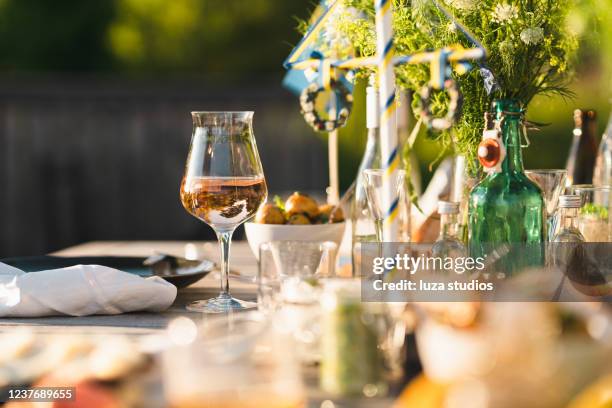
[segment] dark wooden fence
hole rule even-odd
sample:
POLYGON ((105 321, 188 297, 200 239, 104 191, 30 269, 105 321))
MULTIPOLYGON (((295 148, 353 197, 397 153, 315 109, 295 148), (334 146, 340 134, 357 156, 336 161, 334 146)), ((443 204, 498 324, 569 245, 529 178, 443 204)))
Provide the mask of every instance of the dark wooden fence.
POLYGON ((255 110, 255 133, 269 186, 272 192, 299 189, 323 191, 327 177, 325 145, 307 128, 299 114, 297 98, 281 89, 279 83, 259 84, 257 88, 216 89, 193 83, 163 85, 126 82, 72 79, 68 80, 22 81, 0 83, 0 256, 40 254, 90 240, 163 239, 201 239, 213 237, 210 229, 185 213, 178 199, 178 191, 191 133, 190 110, 255 110))

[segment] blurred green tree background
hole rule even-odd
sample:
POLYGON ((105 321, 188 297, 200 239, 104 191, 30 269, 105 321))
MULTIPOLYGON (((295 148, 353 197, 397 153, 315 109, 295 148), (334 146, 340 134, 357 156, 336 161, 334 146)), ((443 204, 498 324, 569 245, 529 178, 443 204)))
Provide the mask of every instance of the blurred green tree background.
MULTIPOLYGON (((48 76, 53 75, 94 75, 161 80, 176 79, 192 79, 218 86, 252 83, 261 86, 279 87, 283 75, 282 62, 300 36, 296 29, 298 19, 306 19, 316 3, 312 0, 109 0, 92 1, 71 0, 0 0, 0 70, 6 78, 12 75, 48 76)), ((568 28, 580 33, 581 47, 573 89, 577 95, 574 100, 540 98, 533 103, 528 115, 530 119, 551 124, 531 137, 532 147, 526 151, 526 166, 532 168, 556 168, 564 166, 571 137, 572 111, 575 107, 595 108, 599 111, 600 135, 604 128, 610 111, 609 99, 612 95, 612 0, 580 0, 568 23, 568 28)), ((341 132, 342 185, 347 186, 353 178, 365 141, 363 97, 357 94, 354 112, 347 128, 341 132)), ((438 145, 420 136, 416 147, 425 179, 429 178, 427 167, 439 154, 438 145)))
POLYGON ((300 36, 296 30, 297 18, 306 18, 312 7, 312 0, 107 0, 93 1, 71 0, 0 0, 0 70, 11 73, 88 73, 168 78, 199 77, 213 81, 251 81, 275 77, 280 80, 283 74, 282 62, 300 36))

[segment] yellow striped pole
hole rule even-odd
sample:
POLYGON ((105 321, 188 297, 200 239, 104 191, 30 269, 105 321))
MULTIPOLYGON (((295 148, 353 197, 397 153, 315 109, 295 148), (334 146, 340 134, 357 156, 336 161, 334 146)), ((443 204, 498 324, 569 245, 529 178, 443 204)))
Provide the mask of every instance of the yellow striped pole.
POLYGON ((398 142, 396 116, 394 61, 394 53, 392 23, 392 0, 374 0, 376 13, 377 56, 378 62, 378 75, 380 102, 381 167, 385 170, 384 197, 382 204, 384 209, 383 241, 387 242, 396 240, 399 226, 397 217, 399 210, 398 194, 394 194, 391 180, 395 180, 399 161, 398 142))

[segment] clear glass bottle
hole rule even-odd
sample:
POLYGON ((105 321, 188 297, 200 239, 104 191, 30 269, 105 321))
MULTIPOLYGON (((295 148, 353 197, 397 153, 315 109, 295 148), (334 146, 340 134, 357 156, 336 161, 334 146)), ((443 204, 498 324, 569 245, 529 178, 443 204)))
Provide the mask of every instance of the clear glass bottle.
POLYGON ((400 167, 406 171, 406 194, 404 194, 404 198, 400 203, 399 226, 399 240, 402 242, 411 242, 411 226, 412 198, 421 196, 422 191, 421 174, 417 157, 410 143, 410 108, 411 104, 410 99, 410 93, 404 90, 399 92, 400 98, 397 110, 397 125, 400 157, 401 161, 400 167))
POLYGON ((593 184, 597 186, 607 186, 612 185, 612 112, 611 110, 607 126, 600 143, 595 165, 593 179, 593 184))
POLYGON ((499 264, 507 273, 515 273, 527 267, 544 265, 544 228, 545 208, 541 189, 525 175, 521 149, 522 115, 523 111, 517 100, 496 100, 494 104, 496 127, 501 133, 501 139, 506 151, 505 157, 499 154, 491 155, 499 165, 499 169, 492 171, 471 190, 469 201, 469 251, 471 258, 483 257, 502 246, 511 247, 512 253, 507 254, 499 264))
POLYGON ((447 257, 454 258, 466 256, 466 248, 458 235, 459 231, 458 225, 459 203, 455 202, 440 201, 438 205, 438 212, 440 216, 440 233, 438 238, 432 246, 432 256, 445 258, 447 257))
POLYGON ((361 265, 360 261, 361 255, 361 242, 376 242, 376 229, 374 220, 369 211, 366 193, 366 186, 363 174, 363 170, 379 168, 381 164, 379 142, 378 90, 371 84, 367 88, 366 92, 367 96, 366 111, 367 141, 365 151, 357 172, 354 196, 351 208, 352 248, 351 252, 353 276, 360 276, 361 265))
POLYGON ((548 264, 560 269, 565 275, 575 272, 576 267, 569 267, 581 259, 584 253, 580 250, 581 244, 586 241, 579 229, 577 219, 582 203, 582 199, 580 195, 561 195, 559 201, 561 225, 560 231, 554 236, 550 245, 548 264))
POLYGON ((563 243, 568 243, 585 242, 585 239, 579 230, 577 221, 578 213, 582 203, 580 195, 561 195, 559 199, 559 203, 561 224, 560 231, 556 234, 552 240, 552 242, 563 243))

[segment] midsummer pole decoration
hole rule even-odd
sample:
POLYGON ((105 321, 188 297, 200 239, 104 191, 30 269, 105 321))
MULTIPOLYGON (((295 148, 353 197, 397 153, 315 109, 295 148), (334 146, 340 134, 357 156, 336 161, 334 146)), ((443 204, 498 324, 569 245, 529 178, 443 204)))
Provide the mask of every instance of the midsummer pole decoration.
MULTIPOLYGON (((300 97, 301 111, 308 124, 316 131, 324 131, 328 133, 328 162, 329 184, 326 190, 327 196, 327 204, 338 205, 340 200, 339 195, 340 188, 339 183, 338 158, 338 128, 344 125, 351 109, 352 101, 352 83, 343 79, 343 86, 335 83, 337 79, 335 69, 328 63, 323 61, 317 72, 313 69, 306 69, 303 76, 311 82, 309 86, 300 90, 300 97), (327 105, 327 120, 323 120, 318 114, 315 107, 316 98, 322 91, 330 91, 330 98, 327 105)), ((285 67, 289 68, 294 60, 306 52, 317 56, 316 45, 318 37, 326 22, 341 2, 334 1, 332 5, 323 12, 313 25, 309 32, 295 49, 285 62, 285 67), (292 58, 294 54, 296 58, 292 58)), ((286 84, 293 89, 296 85, 287 82, 296 81, 285 79, 286 84)), ((336 55, 332 53, 331 57, 335 59, 336 55)))
POLYGON ((392 24, 392 13, 391 0, 374 0, 376 11, 376 23, 379 94, 379 115, 381 145, 381 163, 385 173, 384 192, 382 205, 384 213, 383 238, 385 242, 396 240, 398 229, 397 215, 399 210, 399 198, 394 196, 391 183, 388 181, 395 179, 399 161, 395 93, 395 80, 393 59, 394 55, 392 24))
MULTIPOLYGON (((430 64, 430 83, 420 94, 420 115, 422 122, 430 128, 447 129, 455 122, 460 113, 461 97, 458 87, 451 77, 451 63, 456 73, 465 74, 472 66, 466 60, 486 58, 486 51, 478 42, 472 41, 477 48, 465 49, 459 44, 428 52, 395 56, 392 25, 392 0, 373 0, 376 12, 376 57, 361 57, 335 58, 334 52, 325 57, 323 52, 315 47, 326 22, 343 1, 335 0, 322 12, 284 62, 284 66, 290 71, 285 80, 285 85, 294 89, 301 89, 300 102, 303 115, 307 123, 317 131, 332 132, 346 124, 352 104, 352 82, 355 69, 366 67, 377 67, 380 92, 380 129, 382 165, 385 172, 385 216, 383 234, 383 241, 392 241, 398 234, 398 201, 394 200, 389 180, 396 176, 399 160, 395 92, 395 66, 403 64, 430 64), (433 90, 442 90, 448 93, 450 101, 446 116, 442 118, 433 117, 430 108, 430 101, 433 90), (315 105, 317 95, 331 89, 333 106, 328 112, 335 113, 324 120, 318 115, 315 105), (297 84, 305 80, 309 83, 305 87, 297 84), (298 71, 303 71, 301 76, 294 75, 298 71)), ((453 20, 459 29, 469 36, 469 32, 458 22, 453 20)), ((337 169, 337 165, 330 154, 330 165, 337 169)), ((333 173, 330 166, 330 178, 333 173)))

